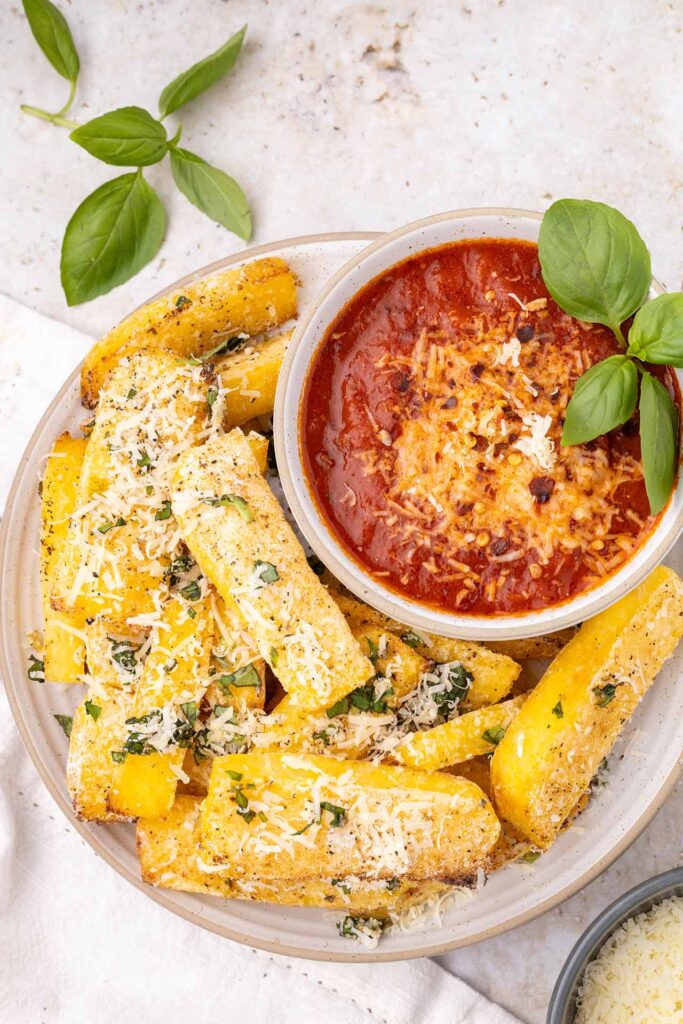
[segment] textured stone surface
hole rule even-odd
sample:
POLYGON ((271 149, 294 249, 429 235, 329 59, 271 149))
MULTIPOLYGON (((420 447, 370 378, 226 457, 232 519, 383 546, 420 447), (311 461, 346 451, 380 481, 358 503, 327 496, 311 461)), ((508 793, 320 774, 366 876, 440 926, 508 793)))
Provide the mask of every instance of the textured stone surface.
MULTIPOLYGON (((81 54, 83 71, 73 118, 83 120, 123 104, 155 105, 160 90, 176 73, 203 56, 245 21, 250 22, 245 51, 232 75, 170 122, 183 124, 183 144, 236 176, 253 204, 255 244, 317 231, 391 228, 415 218, 448 208, 495 205, 542 209, 559 195, 584 196, 611 202, 633 218, 651 247, 654 273, 670 288, 680 288, 683 143, 679 70, 683 59, 681 7, 663 0, 621 0, 620 4, 526 0, 374 4, 289 0, 97 0, 62 0, 81 54)), ((147 172, 169 207, 169 234, 156 260, 131 282, 89 305, 67 309, 59 283, 59 247, 66 220, 88 191, 119 172, 98 163, 69 141, 67 132, 20 114, 20 102, 58 109, 67 90, 34 45, 17 2, 1 5, 2 65, 0 230, 3 244, 0 290, 44 313, 92 333, 100 333, 159 288, 191 270, 242 248, 240 241, 206 219, 175 192, 166 165, 147 172)), ((442 963, 531 1023, 541 1024, 554 978, 576 937, 602 907, 632 884, 682 861, 683 791, 681 787, 634 846, 600 878, 561 907, 511 933, 441 958, 442 963)))

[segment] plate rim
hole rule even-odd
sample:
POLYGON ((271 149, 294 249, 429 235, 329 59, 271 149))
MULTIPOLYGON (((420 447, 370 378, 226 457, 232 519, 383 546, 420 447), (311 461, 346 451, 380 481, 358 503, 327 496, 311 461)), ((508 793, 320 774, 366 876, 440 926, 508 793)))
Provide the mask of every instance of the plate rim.
MULTIPOLYGON (((31 736, 6 655, 5 639, 9 629, 4 602, 0 599, 0 674, 13 718, 23 745, 42 782, 59 809, 91 850, 121 877, 148 898, 189 923, 248 947, 305 960, 347 963, 372 963, 393 962, 440 955, 502 934, 534 919, 573 896, 601 874, 635 841, 670 796, 683 767, 679 760, 674 765, 655 796, 631 827, 607 853, 575 880, 532 907, 498 924, 477 930, 463 938, 430 943, 413 950, 383 951, 381 945, 373 952, 344 952, 312 949, 261 938, 254 940, 229 927, 206 920, 197 912, 175 903, 166 892, 144 882, 116 860, 98 834, 74 815, 73 809, 53 780, 41 753, 31 736)), ((330 232, 296 236, 248 248, 199 268, 175 281, 144 301, 144 305, 188 282, 261 255, 308 244, 351 241, 374 241, 382 232, 330 232)), ((33 453, 46 421, 62 402, 80 375, 81 361, 67 378, 44 411, 20 457, 8 494, 0 526, 0 578, 4 579, 8 553, 9 526, 25 464, 33 453)))

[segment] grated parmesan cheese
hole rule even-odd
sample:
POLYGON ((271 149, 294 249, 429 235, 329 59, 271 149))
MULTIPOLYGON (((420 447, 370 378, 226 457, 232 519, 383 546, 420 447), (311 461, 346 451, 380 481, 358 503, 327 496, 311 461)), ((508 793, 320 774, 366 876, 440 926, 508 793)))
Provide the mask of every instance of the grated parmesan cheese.
POLYGON ((629 919, 621 924, 602 947, 595 959, 587 965, 579 992, 576 1024, 673 1024, 683 1021, 683 897, 671 897, 652 909, 629 919))

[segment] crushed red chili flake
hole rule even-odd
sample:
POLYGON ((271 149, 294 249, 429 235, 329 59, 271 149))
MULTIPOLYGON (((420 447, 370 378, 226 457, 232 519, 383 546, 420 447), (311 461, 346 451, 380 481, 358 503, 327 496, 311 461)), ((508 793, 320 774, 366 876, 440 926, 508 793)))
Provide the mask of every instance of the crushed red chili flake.
POLYGON ((538 504, 544 504, 548 502, 554 490, 555 482, 553 479, 546 477, 537 477, 532 479, 529 485, 529 489, 538 504))

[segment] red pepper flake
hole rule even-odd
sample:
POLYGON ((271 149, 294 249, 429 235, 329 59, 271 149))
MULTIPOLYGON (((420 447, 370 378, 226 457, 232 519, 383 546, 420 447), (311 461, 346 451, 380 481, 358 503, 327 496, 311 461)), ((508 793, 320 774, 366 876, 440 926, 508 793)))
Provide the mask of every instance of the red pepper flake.
POLYGON ((526 324, 521 327, 516 331, 516 335, 517 339, 521 342, 526 342, 532 339, 534 334, 534 328, 531 324, 526 324))
POLYGON ((555 483, 553 479, 545 477, 537 477, 532 479, 529 485, 529 489, 538 504, 544 504, 548 502, 554 490, 555 483))

